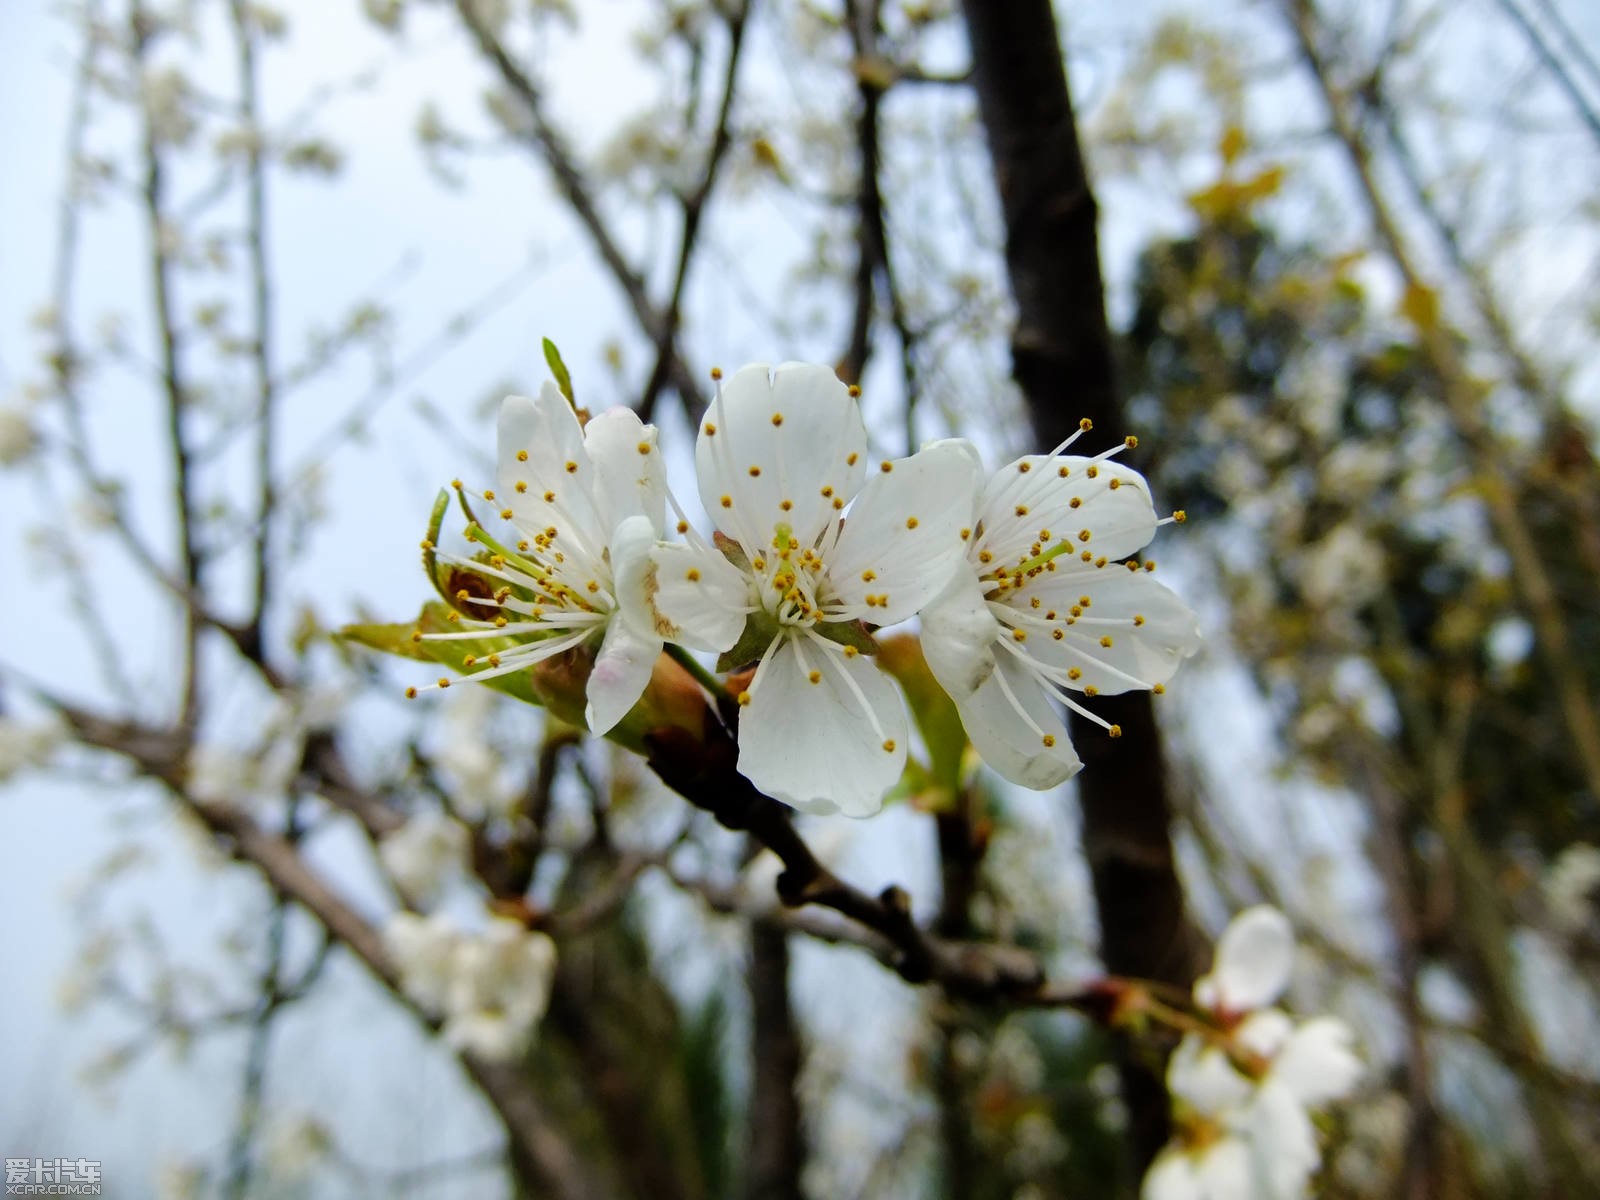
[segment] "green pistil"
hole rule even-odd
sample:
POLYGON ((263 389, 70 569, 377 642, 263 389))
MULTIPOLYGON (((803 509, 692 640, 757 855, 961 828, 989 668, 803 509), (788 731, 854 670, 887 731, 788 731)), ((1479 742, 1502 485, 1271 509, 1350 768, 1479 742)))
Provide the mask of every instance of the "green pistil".
POLYGON ((1074 549, 1073 543, 1068 539, 1062 539, 1053 546, 1036 556, 1025 561, 1011 571, 1013 575, 1026 575, 1043 567, 1056 558, 1074 549))
POLYGON ((473 522, 466 528, 466 534, 469 539, 480 543, 504 559, 506 563, 512 566, 545 584, 550 585, 550 572, 502 545, 484 530, 480 524, 473 522))

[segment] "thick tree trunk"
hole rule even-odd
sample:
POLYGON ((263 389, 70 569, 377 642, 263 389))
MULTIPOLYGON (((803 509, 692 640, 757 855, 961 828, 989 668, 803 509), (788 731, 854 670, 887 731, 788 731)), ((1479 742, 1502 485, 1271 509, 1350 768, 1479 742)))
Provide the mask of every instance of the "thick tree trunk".
MULTIPOLYGON (((1013 337, 1013 368, 1041 448, 1054 446, 1076 429, 1082 416, 1095 422, 1094 443, 1108 445, 1123 434, 1097 239, 1097 208, 1084 164, 1053 12, 1048 0, 965 0, 964 10, 971 43, 973 80, 992 156, 1006 230, 1006 258, 1019 315, 1013 337)), ((1137 693, 1100 702, 1100 711, 1124 730, 1117 741, 1089 722, 1074 719, 1074 740, 1086 765, 1078 780, 1086 852, 1091 866, 1101 931, 1101 954, 1108 971, 1188 986, 1204 963, 1205 944, 1188 919, 1171 846, 1168 781, 1149 695, 1137 693)), ((1166 1097, 1160 1079, 1130 1060, 1123 1067, 1136 1160, 1142 1169, 1167 1137, 1166 1097)))

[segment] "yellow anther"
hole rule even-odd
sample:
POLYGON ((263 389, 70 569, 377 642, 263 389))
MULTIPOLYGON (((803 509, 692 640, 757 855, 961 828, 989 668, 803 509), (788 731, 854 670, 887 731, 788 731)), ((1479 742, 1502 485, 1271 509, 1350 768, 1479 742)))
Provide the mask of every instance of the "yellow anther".
POLYGON ((1090 465, 1086 470, 1086 474, 1090 479, 1098 478, 1099 470, 1097 465, 1090 465))
POLYGON ((1121 481, 1119 478, 1112 478, 1108 483, 1108 488, 1112 490, 1120 489, 1121 481))
POLYGON ((495 493, 492 489, 486 489, 483 493, 483 498, 487 501, 493 502, 496 498, 495 493))
POLYGON ((855 658, 859 653, 858 648, 852 645, 846 645, 844 648, 844 653, 847 658, 855 658))
POLYGON ((522 462, 528 461, 529 455, 527 450, 523 449, 516 452, 516 457, 517 461, 522 462))
POLYGON ((1087 595, 1080 595, 1078 602, 1079 605, 1086 608, 1091 606, 1091 598, 1087 595))
POLYGON ((1133 624, 1137 627, 1143 626, 1145 623, 1145 617, 1140 614, 1136 614, 1133 618, 1133 624))
POLYGON ((1124 438, 1124 446, 1129 449, 1136 449, 1139 443, 1137 436, 1131 435, 1124 438))
POLYGON ((527 482, 518 480, 514 485, 514 488, 517 493, 522 494, 526 493, 527 489, 527 482))
POLYGON ((766 563, 764 559, 760 557, 758 557, 753 560, 752 565, 755 570, 764 570, 766 563))
POLYGON ((1060 641, 1064 639, 1064 630, 1057 628, 1052 631, 1052 636, 1053 640, 1060 641))
POLYGON ((552 503, 555 501, 556 495, 553 490, 548 490, 543 493, 543 500, 547 503, 552 503))
POLYGON ((527 552, 530 547, 530 543, 525 539, 519 541, 517 544, 518 550, 522 552, 527 552))
POLYGON ((637 452, 642 456, 650 454, 651 446, 648 441, 640 441, 636 446, 637 452))
POLYGON ((960 537, 964 542, 970 538, 972 531, 970 528, 963 528, 960 532, 960 537))
POLYGON ((1156 568, 1156 564, 1154 560, 1146 560, 1143 564, 1143 569, 1147 572, 1153 572, 1156 568))
POLYGON ((1151 688, 1154 695, 1163 695, 1166 691, 1164 684, 1158 683, 1151 688))
POLYGON ((731 509, 733 502, 730 495, 724 494, 720 499, 721 506, 726 509, 731 509))
POLYGON ((494 623, 497 628, 504 628, 508 623, 508 619, 503 615, 497 615, 494 620, 494 623))
POLYGON ((1107 564, 1109 560, 1106 556, 1102 556, 1094 560, 1094 564, 1096 568, 1103 569, 1107 564))
POLYGON ((980 551, 979 558, 981 564, 990 564, 993 560, 993 555, 988 549, 980 551))
POLYGON ((1175 523, 1184 523, 1187 519, 1186 511, 1180 509, 1173 512, 1172 517, 1175 523))
POLYGON ((434 549, 435 545, 431 539, 423 538, 420 543, 420 548, 425 551, 430 551, 434 549))
POLYGON ((1024 505, 1017 505, 1014 510, 1016 517, 1025 517, 1028 513, 1028 507, 1024 505))
POLYGON ((508 507, 501 510, 499 514, 502 519, 508 520, 513 517, 513 510, 508 507))
POLYGON ((908 517, 905 524, 908 530, 913 530, 917 528, 919 523, 918 518, 913 515, 908 517))
POLYGON ((1039 597, 1036 596, 1030 599, 1030 607, 1036 609, 1041 607, 1041 601, 1039 597))
POLYGON ((487 657, 487 661, 491 667, 498 667, 502 663, 498 654, 491 654, 487 657))
POLYGON ((761 474, 761 468, 757 465, 753 465, 748 468, 748 474, 753 478, 759 477, 761 474))
POLYGON ((736 698, 737 702, 740 706, 745 706, 750 703, 751 697, 748 689, 738 693, 736 698))
POLYGON ((1113 724, 1107 730, 1108 736, 1112 738, 1120 738, 1122 735, 1122 727, 1118 724, 1113 724))
POLYGON ((880 463, 880 471, 885 474, 893 472, 893 463, 886 460, 880 463))
POLYGON ((1070 615, 1074 618, 1080 617, 1082 614, 1082 609, 1080 605, 1075 605, 1070 608, 1070 615))
POLYGON ((808 675, 809 682, 814 685, 820 684, 822 676, 820 670, 811 670, 808 675))
POLYGON ((1098 695, 1098 688, 1092 685, 1089 685, 1084 687, 1083 691, 1086 696, 1092 697, 1098 695))
POLYGON ((1045 734, 1042 738, 1043 745, 1048 748, 1053 747, 1056 743, 1056 738, 1050 734, 1045 734))
POLYGON ((1082 418, 1079 423, 1080 432, 1090 432, 1093 428, 1093 422, 1088 418, 1082 418))
POLYGON ((699 582, 701 575, 697 568, 691 567, 686 572, 686 579, 691 582, 699 582))
POLYGON ((456 490, 461 490, 464 486, 462 481, 458 478, 451 481, 451 487, 456 490))
POLYGON ((871 582, 876 579, 876 575, 874 571, 870 569, 863 571, 861 577, 863 582, 871 582))
POLYGON ((1083 529, 1078 532, 1078 541, 1085 543, 1091 539, 1093 533, 1088 529, 1083 529))
POLYGON ((784 418, 782 414, 774 412, 771 417, 771 424, 775 427, 782 426, 784 418))
POLYGON ((887 739, 882 743, 882 747, 885 752, 892 753, 896 747, 896 742, 892 739, 887 739))
POLYGON ((504 566, 506 559, 501 555, 495 554, 490 556, 490 564, 498 568, 504 566))
POLYGON ((1113 645, 1113 639, 1111 635, 1103 635, 1100 640, 1100 645, 1104 648, 1111 648, 1113 645))
POLYGON ((793 502, 788 499, 783 499, 780 503, 781 510, 787 512, 792 510, 793 506, 793 502))
POLYGON ((1013 628, 1012 633, 1013 639, 1018 642, 1026 641, 1027 635, 1026 631, 1020 628, 1013 628))
POLYGON ((831 497, 834 492, 834 488, 830 485, 824 486, 820 489, 820 494, 825 498, 831 497))
POLYGON ((707 436, 713 436, 717 433, 717 428, 715 424, 708 421, 704 427, 704 431, 707 436))
POLYGON ((844 501, 839 497, 835 496, 832 501, 832 506, 835 511, 841 510, 844 506, 844 501))
POLYGON ((723 377, 722 369, 715 366, 711 368, 710 377, 715 381, 720 381, 723 377))
POLYGON ((418 690, 415 686, 406 687, 404 694, 407 699, 415 699, 418 694, 418 690))
POLYGON ((678 534, 684 534, 688 531, 689 523, 685 520, 678 520, 676 527, 678 534))
POLYGON ((1065 466, 1058 467, 1058 477, 1063 478, 1067 478, 1070 474, 1070 469, 1065 466))
POLYGON ((1038 536, 1041 543, 1045 543, 1049 541, 1052 535, 1050 529, 1041 529, 1038 536))
POLYGON ((470 599, 470 594, 466 588, 460 588, 456 594, 456 599, 464 602, 470 599))
POLYGON ((423 633, 419 630, 414 630, 411 636, 411 640, 415 643, 419 643, 423 638, 423 633))
POLYGON ((565 464, 565 471, 570 474, 575 474, 578 469, 578 462, 569 460, 565 464))
POLYGON ((1081 678, 1082 674, 1081 669, 1074 667, 1068 670, 1068 676, 1069 680, 1076 681, 1081 678))
POLYGON ((477 656, 469 655, 464 658, 463 663, 464 666, 469 668, 475 665, 477 661, 477 656))
POLYGON ((442 689, 448 688, 451 682, 448 677, 440 677, 437 681, 437 686, 442 689))
POLYGON ((599 588, 598 582, 594 580, 590 580, 586 582, 586 590, 592 594, 598 592, 599 588))

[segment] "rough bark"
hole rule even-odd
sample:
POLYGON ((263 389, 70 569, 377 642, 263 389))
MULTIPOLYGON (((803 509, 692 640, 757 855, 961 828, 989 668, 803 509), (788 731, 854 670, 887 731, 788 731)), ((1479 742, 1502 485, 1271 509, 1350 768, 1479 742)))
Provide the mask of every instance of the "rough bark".
MULTIPOLYGON (((1097 209, 1079 141, 1054 14, 1048 0, 1018 0, 1003 4, 966 0, 964 10, 972 51, 972 76, 990 148, 1005 225, 1007 266, 1017 307, 1012 366, 1040 445, 1049 448, 1069 436, 1083 416, 1094 422, 1089 451, 1122 436, 1113 342, 1106 316, 1097 235, 1097 209)), ((1073 735, 1086 765, 1078 781, 1085 851, 1091 865, 1101 931, 1101 954, 1108 971, 1188 986, 1203 964, 1204 943, 1187 917, 1170 838, 1168 781, 1149 695, 1138 693, 1101 702, 1100 711, 1124 730, 1117 741, 1086 721, 1074 720, 1073 735)), ((1142 1168, 1166 1138, 1166 1098, 1160 1079, 1130 1059, 1123 1068, 1135 1156, 1142 1168)))

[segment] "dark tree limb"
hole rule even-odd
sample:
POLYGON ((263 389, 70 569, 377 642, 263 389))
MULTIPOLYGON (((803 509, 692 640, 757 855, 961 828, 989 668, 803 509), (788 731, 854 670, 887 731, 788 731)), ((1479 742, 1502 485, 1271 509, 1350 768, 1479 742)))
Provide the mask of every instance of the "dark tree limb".
MULTIPOLYGON (((963 6, 971 44, 973 80, 988 140, 1005 224, 1007 266, 1018 312, 1013 339, 1013 370, 1041 447, 1053 446, 1068 437, 1085 415, 1093 421, 1103 441, 1120 432, 1121 414, 1099 257, 1096 204, 1080 145, 1052 6, 1045 0, 1018 0, 1004 5, 967 0, 963 6)), ((1121 739, 1109 741, 1097 726, 1075 717, 1072 732, 1086 765, 1077 783, 1083 812, 1084 846, 1091 868, 1101 929, 1101 956, 1108 971, 1187 987, 1203 965, 1205 945, 1187 915, 1169 833, 1172 806, 1150 696, 1140 693, 1108 699, 1099 710, 1124 730, 1121 739)), ((1129 1057, 1122 1065, 1133 1147, 1142 1168, 1167 1139, 1167 1103, 1162 1080, 1129 1057)))
POLYGON ((770 922, 757 920, 750 924, 750 958, 745 973, 751 1001, 751 1091, 747 1123, 748 1139, 744 1200, 805 1200, 801 1182, 807 1154, 798 1090, 803 1050, 789 995, 790 956, 787 930, 770 922))

